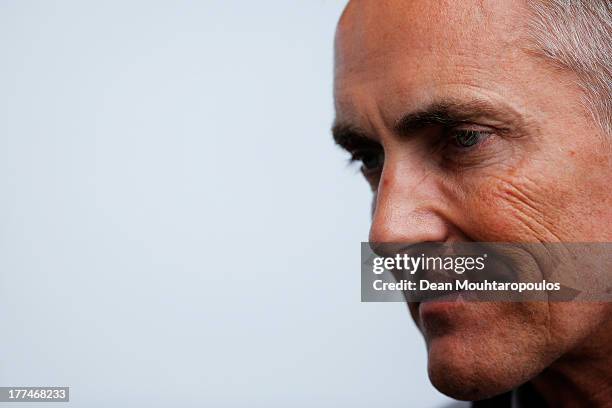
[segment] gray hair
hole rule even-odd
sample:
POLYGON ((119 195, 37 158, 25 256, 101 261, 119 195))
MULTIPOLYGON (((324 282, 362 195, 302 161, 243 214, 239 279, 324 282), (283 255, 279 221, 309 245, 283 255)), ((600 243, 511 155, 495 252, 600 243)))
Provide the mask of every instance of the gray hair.
POLYGON ((532 14, 530 25, 530 32, 538 53, 559 67, 568 69, 574 72, 578 79, 577 83, 583 91, 585 96, 583 102, 593 118, 608 135, 612 135, 612 0, 527 0, 532 14))

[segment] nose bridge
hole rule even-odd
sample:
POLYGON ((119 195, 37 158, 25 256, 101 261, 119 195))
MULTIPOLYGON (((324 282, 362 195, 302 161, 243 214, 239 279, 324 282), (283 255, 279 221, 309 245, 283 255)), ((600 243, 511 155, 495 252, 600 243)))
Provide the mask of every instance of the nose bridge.
POLYGON ((436 176, 430 169, 409 160, 394 160, 389 156, 383 171, 374 202, 372 223, 370 231, 370 242, 416 243, 427 242, 443 242, 447 235, 447 228, 437 209, 443 200, 436 187, 436 176))

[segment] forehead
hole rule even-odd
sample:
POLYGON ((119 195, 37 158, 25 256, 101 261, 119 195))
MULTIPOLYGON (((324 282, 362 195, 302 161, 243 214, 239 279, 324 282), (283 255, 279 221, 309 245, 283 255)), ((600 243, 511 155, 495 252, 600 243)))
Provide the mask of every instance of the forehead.
MULTIPOLYGON (((494 87, 501 87, 492 80, 505 77, 521 51, 517 45, 523 39, 524 9, 520 0, 355 0, 350 2, 339 23, 336 38, 335 90, 337 114, 342 115, 355 115, 368 104, 376 104, 391 112, 396 109, 405 109, 408 103, 426 102, 447 87, 461 89, 482 88, 484 83, 494 87)), ((503 92, 503 89, 490 89, 495 92, 503 92)))

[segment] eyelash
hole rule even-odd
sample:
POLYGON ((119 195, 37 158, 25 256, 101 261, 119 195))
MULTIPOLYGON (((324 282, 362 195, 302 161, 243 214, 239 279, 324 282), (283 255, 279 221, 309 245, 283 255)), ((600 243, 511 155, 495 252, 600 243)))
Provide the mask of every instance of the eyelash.
POLYGON ((444 148, 450 147, 463 153, 467 153, 471 150, 476 149, 486 141, 492 134, 492 132, 483 130, 467 129, 455 128, 444 131, 444 140, 442 146, 444 148))
MULTIPOLYGON (((439 145, 440 150, 449 152, 452 155, 457 155, 466 154, 482 145, 493 133, 489 131, 471 129, 451 128, 444 130, 439 145)), ((351 154, 350 163, 361 162, 361 171, 366 175, 378 172, 381 170, 384 163, 384 153, 382 149, 368 148, 354 150, 351 154), (370 166, 367 162, 371 160, 378 160, 370 166)))
POLYGON ((360 149, 362 150, 357 150, 351 153, 350 163, 361 162, 361 171, 365 173, 373 172, 378 171, 384 162, 384 154, 381 149, 360 149), (368 159, 378 160, 380 162, 376 165, 379 167, 371 167, 367 165, 368 159))

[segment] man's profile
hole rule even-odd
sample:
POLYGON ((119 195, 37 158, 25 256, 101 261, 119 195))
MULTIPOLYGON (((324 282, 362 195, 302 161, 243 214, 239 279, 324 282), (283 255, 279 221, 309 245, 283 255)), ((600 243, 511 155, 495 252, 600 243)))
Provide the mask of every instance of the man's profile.
MULTIPOLYGON (((358 161, 374 195, 370 242, 612 242, 612 1, 600 0, 352 0, 343 13, 336 33, 334 139, 358 161)), ((540 302, 508 303, 483 302, 455 304, 430 313, 414 302, 409 309, 427 344, 429 378, 440 391, 456 399, 511 406, 524 406, 583 407, 612 407, 612 302, 540 302)))

